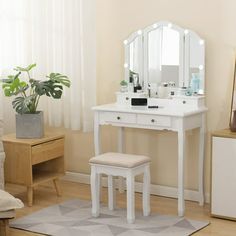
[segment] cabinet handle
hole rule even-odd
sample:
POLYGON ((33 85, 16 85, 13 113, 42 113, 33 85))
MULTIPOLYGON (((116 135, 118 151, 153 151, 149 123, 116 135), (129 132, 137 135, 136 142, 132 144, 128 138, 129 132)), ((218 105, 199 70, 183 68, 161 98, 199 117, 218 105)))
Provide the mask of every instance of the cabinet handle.
POLYGON ((186 104, 186 101, 183 101, 183 104, 186 104))
POLYGON ((119 115, 117 118, 117 120, 120 120, 121 119, 119 115))
POLYGON ((126 100, 129 100, 129 97, 126 97, 126 100))
POLYGON ((151 119, 151 122, 154 123, 155 121, 155 119, 151 119))

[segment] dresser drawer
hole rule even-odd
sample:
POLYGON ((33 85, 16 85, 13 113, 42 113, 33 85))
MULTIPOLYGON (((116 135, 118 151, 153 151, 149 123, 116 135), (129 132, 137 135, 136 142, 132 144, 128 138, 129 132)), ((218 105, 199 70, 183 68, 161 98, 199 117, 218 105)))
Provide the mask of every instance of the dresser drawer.
POLYGON ((57 139, 55 140, 54 140, 40 144, 33 146, 32 147, 32 165, 50 160, 55 158, 60 157, 64 155, 64 139, 57 139))
POLYGON ((136 123, 136 114, 129 113, 115 112, 103 112, 101 113, 100 114, 100 121, 104 122, 121 123, 136 123))
POLYGON ((171 125, 171 119, 170 117, 155 115, 150 115, 140 114, 138 115, 137 116, 137 122, 138 124, 147 125, 162 126, 166 127, 170 127, 171 125))

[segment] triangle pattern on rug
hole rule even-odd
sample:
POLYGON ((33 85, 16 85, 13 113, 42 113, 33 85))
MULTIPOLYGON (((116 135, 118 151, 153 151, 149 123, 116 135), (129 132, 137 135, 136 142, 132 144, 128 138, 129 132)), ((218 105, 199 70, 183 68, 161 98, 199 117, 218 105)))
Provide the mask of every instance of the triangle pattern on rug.
POLYGON ((63 206, 59 205, 59 209, 62 215, 64 215, 75 210, 74 208, 63 206))
POLYGON ((100 213, 101 214, 97 217, 93 217, 89 219, 98 219, 101 218, 99 219, 104 218, 118 218, 119 216, 112 215, 100 213))
POLYGON ((81 220, 83 221, 78 221, 71 226, 81 226, 96 225, 103 225, 100 223, 94 222, 87 220, 81 220))
POLYGON ((138 230, 151 233, 156 233, 154 234, 158 233, 163 232, 161 231, 168 229, 166 228, 170 228, 167 226, 163 226, 161 227, 146 228, 142 228, 138 230))
POLYGON ((114 236, 116 236, 122 233, 128 231, 126 230, 130 230, 129 229, 122 227, 115 226, 111 225, 108 225, 109 228, 114 236))
POLYGON ((194 228, 189 221, 185 219, 182 219, 182 220, 175 224, 174 226, 180 227, 183 228, 195 230, 195 226, 194 228))

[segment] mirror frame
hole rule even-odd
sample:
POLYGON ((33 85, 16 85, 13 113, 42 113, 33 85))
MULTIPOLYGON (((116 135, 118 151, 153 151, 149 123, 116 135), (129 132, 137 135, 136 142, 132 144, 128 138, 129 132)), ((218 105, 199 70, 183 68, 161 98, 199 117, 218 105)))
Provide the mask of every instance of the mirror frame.
MULTIPOLYGON (((142 30, 138 30, 138 31, 133 33, 123 42, 125 46, 125 61, 124 65, 125 71, 125 79, 128 83, 129 81, 129 69, 130 55, 129 50, 130 50, 128 46, 137 38, 140 37, 139 42, 139 48, 141 56, 140 56, 139 60, 139 64, 142 65, 143 65, 143 44, 142 35, 142 30)), ((142 67, 140 70, 140 78, 143 78, 143 66, 142 67)))
POLYGON ((233 117, 234 119, 233 109, 234 99, 236 104, 236 96, 234 96, 234 91, 236 95, 236 57, 235 60, 234 71, 233 82, 232 94, 231 99, 231 107, 230 114, 229 127, 232 132, 236 132, 236 127, 233 126, 236 125, 236 124, 233 124, 233 117))
POLYGON ((180 33, 180 40, 183 46, 180 49, 180 55, 181 55, 180 59, 179 80, 179 87, 189 87, 191 79, 189 72, 190 68, 190 42, 189 38, 191 34, 199 38, 199 41, 202 41, 203 47, 203 52, 202 50, 203 56, 203 67, 201 71, 201 74, 203 81, 202 87, 203 93, 201 94, 205 95, 205 41, 195 32, 191 30, 183 28, 179 26, 168 21, 160 21, 146 27, 142 31, 141 29, 131 34, 127 39, 123 41, 125 46, 125 61, 124 65, 125 71, 125 80, 129 83, 129 58, 130 60, 129 51, 129 45, 136 37, 140 37, 140 51, 141 58, 139 58, 140 62, 142 66, 140 76, 142 78, 144 85, 144 91, 147 91, 148 83, 148 55, 147 51, 148 45, 147 36, 148 38, 148 33, 155 29, 159 27, 166 26, 172 28, 180 33))

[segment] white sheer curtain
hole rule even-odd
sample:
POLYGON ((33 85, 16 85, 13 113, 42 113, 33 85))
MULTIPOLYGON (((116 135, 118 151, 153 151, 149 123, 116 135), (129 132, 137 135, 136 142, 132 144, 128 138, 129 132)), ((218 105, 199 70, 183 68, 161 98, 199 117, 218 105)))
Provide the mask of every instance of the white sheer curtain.
MULTIPOLYGON (((9 69, 18 66, 26 66, 32 63, 37 63, 37 66, 32 76, 37 79, 41 79, 51 72, 58 72, 67 75, 71 81, 71 88, 64 90, 64 97, 60 100, 54 100, 50 98, 43 98, 38 108, 44 111, 46 122, 52 126, 62 126, 76 130, 82 129, 86 131, 92 130, 92 124, 93 116, 90 108, 96 103, 96 87, 95 36, 95 0, 0 0, 0 27, 1 31, 0 44, 0 74, 3 75, 9 73, 9 69)), ((9 109, 9 102, 4 102, 2 106, 4 120, 7 118, 9 109)))

